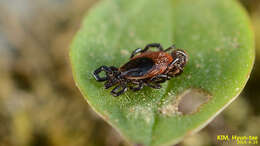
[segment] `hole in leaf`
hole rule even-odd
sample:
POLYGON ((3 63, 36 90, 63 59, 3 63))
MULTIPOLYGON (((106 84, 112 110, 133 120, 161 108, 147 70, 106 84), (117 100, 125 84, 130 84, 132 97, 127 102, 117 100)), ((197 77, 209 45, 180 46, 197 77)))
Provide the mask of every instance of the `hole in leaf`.
MULTIPOLYGON (((207 92, 201 89, 191 88, 193 89, 189 89, 180 94, 181 95, 175 96, 173 93, 171 101, 164 101, 164 105, 163 106, 159 108, 159 112, 164 115, 168 116, 177 115, 181 115, 192 114, 198 111, 199 111, 200 106, 208 102, 211 97, 211 95, 207 92)), ((168 95, 171 96, 171 94, 168 95)))
POLYGON ((207 92, 201 89, 191 89, 189 90, 184 92, 179 99, 180 99, 178 107, 179 112, 181 112, 183 114, 191 114, 196 112, 199 111, 200 106, 208 102, 211 97, 211 95, 207 92))
POLYGON ((177 97, 178 98, 174 97, 173 97, 172 101, 166 102, 166 105, 165 102, 163 106, 159 108, 159 112, 164 115, 169 116, 176 115, 180 115, 182 114, 178 111, 179 99, 181 98, 177 97))

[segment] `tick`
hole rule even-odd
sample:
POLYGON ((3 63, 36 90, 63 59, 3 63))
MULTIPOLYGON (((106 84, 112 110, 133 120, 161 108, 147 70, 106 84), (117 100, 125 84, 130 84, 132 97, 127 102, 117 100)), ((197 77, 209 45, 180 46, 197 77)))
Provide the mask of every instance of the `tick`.
POLYGON ((119 96, 125 92, 129 89, 133 91, 137 91, 141 90, 144 86, 148 86, 152 88, 158 89, 162 88, 160 84, 168 80, 181 74, 188 60, 188 56, 186 52, 180 49, 176 49, 174 45, 164 50, 162 46, 158 43, 153 43, 147 45, 144 49, 138 48, 132 52, 131 56, 129 61, 123 65, 121 67, 117 68, 113 66, 107 67, 109 66, 102 66, 97 69, 93 72, 95 79, 99 82, 104 82, 105 89, 115 86, 110 93, 114 96, 119 96), (158 51, 151 51, 150 48, 156 48, 158 51), (105 74, 105 76, 101 77, 100 74, 103 71, 105 74))

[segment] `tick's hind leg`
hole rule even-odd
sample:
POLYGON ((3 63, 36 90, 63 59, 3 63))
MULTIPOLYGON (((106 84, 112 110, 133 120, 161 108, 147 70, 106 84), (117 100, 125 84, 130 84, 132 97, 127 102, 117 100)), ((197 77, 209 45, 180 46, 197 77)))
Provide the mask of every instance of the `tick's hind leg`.
POLYGON ((173 45, 163 51, 165 52, 169 51, 173 49, 176 49, 176 47, 173 43, 173 45))
POLYGON ((108 76, 107 75, 108 73, 112 73, 112 71, 109 67, 105 66, 102 66, 100 67, 93 72, 93 75, 97 81, 102 82, 108 80, 108 76), (106 74, 106 76, 104 77, 100 77, 99 75, 103 70, 106 74))
POLYGON ((119 84, 121 85, 116 86, 111 92, 112 95, 115 96, 115 97, 120 95, 127 91, 127 89, 126 85, 122 84, 124 85, 119 84))

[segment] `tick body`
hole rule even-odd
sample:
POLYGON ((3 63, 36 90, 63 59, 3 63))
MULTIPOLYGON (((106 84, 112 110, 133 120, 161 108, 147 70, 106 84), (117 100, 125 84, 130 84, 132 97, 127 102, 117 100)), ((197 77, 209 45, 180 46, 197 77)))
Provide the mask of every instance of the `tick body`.
POLYGON ((185 51, 179 49, 175 49, 174 45, 164 50, 162 46, 156 42, 152 44, 148 44, 144 49, 139 48, 133 51, 129 61, 123 65, 121 67, 117 68, 113 66, 108 67, 106 66, 102 66, 95 70, 93 74, 96 80, 100 82, 105 82, 104 86, 107 89, 113 86, 115 86, 110 93, 114 96, 118 96, 125 92, 129 89, 135 91, 141 90, 144 86, 148 86, 157 89, 161 88, 160 84, 168 80, 181 74, 188 60, 188 56, 185 51), (105 72, 105 76, 100 78, 99 74, 103 71, 105 72), (157 51, 152 51, 148 49, 156 47, 157 51))

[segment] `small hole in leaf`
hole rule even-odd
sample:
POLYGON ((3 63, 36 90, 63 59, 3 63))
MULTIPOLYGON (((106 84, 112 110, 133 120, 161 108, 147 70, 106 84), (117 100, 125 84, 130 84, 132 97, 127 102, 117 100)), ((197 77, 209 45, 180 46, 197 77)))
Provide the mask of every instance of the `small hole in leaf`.
POLYGON ((178 99, 180 99, 178 107, 179 112, 181 112, 183 114, 191 114, 196 112, 199 111, 200 106, 208 102, 211 97, 211 95, 207 92, 201 89, 191 89, 187 91, 178 99))
POLYGON ((179 115, 192 114, 198 111, 199 111, 200 106, 208 102, 211 97, 211 95, 207 92, 201 89, 191 88, 193 89, 188 89, 176 96, 169 93, 169 94, 167 95, 172 96, 170 101, 164 101, 164 105, 163 106, 159 108, 159 112, 164 115, 168 116, 179 115))

